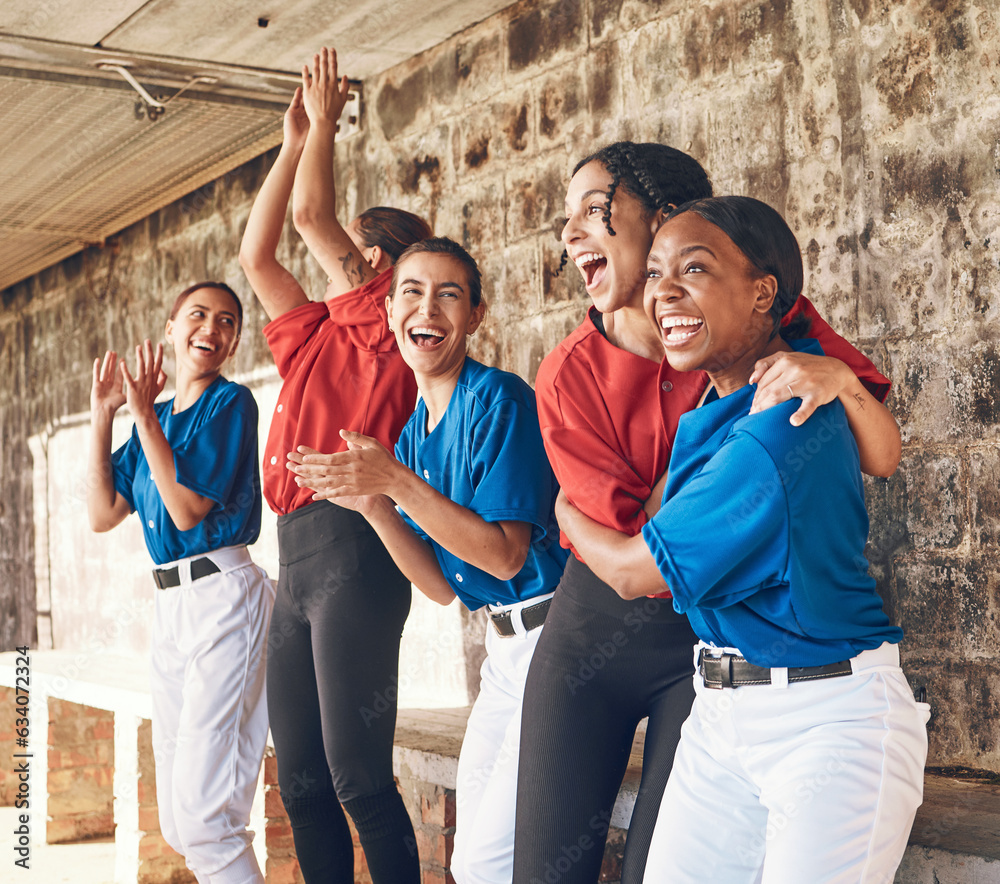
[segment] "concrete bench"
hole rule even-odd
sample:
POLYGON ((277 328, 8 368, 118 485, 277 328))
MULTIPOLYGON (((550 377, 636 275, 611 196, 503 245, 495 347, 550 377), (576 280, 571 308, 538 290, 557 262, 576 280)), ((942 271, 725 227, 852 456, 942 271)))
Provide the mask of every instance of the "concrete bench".
MULTIPOLYGON (((151 714, 146 660, 86 652, 32 651, 28 747, 17 747, 14 724, 16 653, 0 653, 0 752, 30 769, 29 829, 34 845, 115 835, 115 881, 122 884, 188 881, 181 858, 164 843, 158 829, 149 720, 151 714)), ((925 799, 917 817, 896 884, 1000 884, 1000 776, 961 769, 930 769, 925 779, 925 799)), ((425 884, 446 884, 454 834, 457 761, 469 709, 400 709, 397 722, 394 769, 413 821, 425 884)), ((268 749, 250 826, 259 834, 254 843, 269 884, 294 884, 300 880, 290 830, 278 792, 273 749, 268 749)), ((644 732, 636 736, 628 771, 613 812, 601 882, 619 881, 622 848, 638 789, 644 732)), ((0 804, 13 804, 20 786, 13 763, 0 771, 0 804)), ((370 883, 361 850, 357 850, 356 882, 370 883)))

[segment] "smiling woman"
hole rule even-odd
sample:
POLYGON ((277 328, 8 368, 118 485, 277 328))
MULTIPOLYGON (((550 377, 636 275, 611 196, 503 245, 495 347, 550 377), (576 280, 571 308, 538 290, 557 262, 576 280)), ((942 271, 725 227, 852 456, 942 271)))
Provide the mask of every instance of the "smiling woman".
POLYGON ((898 664, 901 633, 885 615, 864 558, 868 526, 858 452, 841 403, 832 401, 801 427, 788 421, 796 405, 788 403, 754 414, 752 377, 759 360, 792 349, 819 349, 815 342, 784 342, 778 324, 799 297, 802 280, 801 256, 793 234, 775 210, 746 196, 697 200, 672 212, 655 237, 647 263, 646 308, 660 330, 668 362, 675 371, 707 371, 710 383, 700 407, 680 418, 661 508, 634 537, 591 520, 560 495, 557 508, 560 525, 597 575, 627 598, 669 589, 675 610, 688 615, 698 639, 694 705, 682 733, 650 846, 645 881, 757 883, 891 880, 903 852, 921 793, 926 749, 927 704, 916 704, 898 664), (802 800, 801 785, 825 769, 833 757, 841 766, 819 801, 802 800))
POLYGON ((487 607, 492 628, 488 627, 480 693, 471 712, 458 764, 455 846, 450 869, 457 884, 511 881, 521 701, 527 669, 567 555, 558 546, 552 508, 557 487, 542 444, 532 389, 518 376, 482 365, 467 356, 467 338, 479 328, 485 314, 478 267, 465 250, 449 239, 433 238, 411 246, 397 261, 387 312, 401 354, 413 371, 421 397, 396 446, 396 458, 372 437, 343 432, 351 451, 326 455, 303 449, 290 454, 289 469, 317 496, 359 510, 373 527, 404 574, 431 599, 446 605, 457 597, 471 610, 487 607))
MULTIPOLYGON (((659 226, 674 206, 712 193, 707 173, 694 158, 665 144, 620 142, 603 147, 577 163, 566 193, 567 219, 561 234, 567 255, 579 268, 593 304, 580 326, 541 362, 536 383, 540 423, 548 455, 567 499, 598 523, 629 535, 638 534, 659 506, 679 417, 697 404, 706 386, 704 372, 677 372, 664 359, 661 335, 644 308, 647 256, 659 226)), ((595 573, 577 547, 558 587, 526 681, 513 884, 532 884, 565 858, 565 845, 591 844, 561 877, 562 884, 593 884, 599 875, 607 829, 600 822, 610 819, 639 722, 648 718, 641 785, 628 831, 622 867, 622 884, 640 882, 659 804, 681 728, 693 698, 691 648, 696 640, 685 616, 675 612, 669 597, 623 599, 595 573), (627 646, 581 684, 567 678, 611 635, 628 636, 627 646)), ((843 397, 853 406, 848 418, 864 454, 865 469, 886 476, 896 467, 899 434, 891 415, 869 393, 861 380, 884 396, 889 385, 871 363, 826 324, 805 297, 789 313, 807 317, 827 356, 782 352, 761 361, 754 409, 789 400, 793 383, 797 407, 790 421, 800 424, 820 403, 843 397)), ((680 331, 672 332, 679 340, 703 320, 693 311, 680 331)))
POLYGON ((164 332, 176 356, 176 394, 169 402, 155 402, 166 383, 162 344, 137 346, 134 376, 113 350, 94 363, 91 399, 92 439, 88 481, 88 509, 93 530, 109 531, 134 510, 139 513, 157 587, 150 680, 153 706, 153 743, 160 828, 167 842, 180 853, 199 879, 223 882, 263 882, 246 829, 268 728, 262 659, 274 595, 273 582, 252 561, 245 547, 257 540, 262 512, 257 458, 257 407, 249 390, 222 377, 222 369, 236 351, 241 331, 242 305, 225 283, 203 282, 186 289, 176 299, 164 332), (115 412, 126 402, 136 421, 130 441, 111 454, 111 426, 115 412))

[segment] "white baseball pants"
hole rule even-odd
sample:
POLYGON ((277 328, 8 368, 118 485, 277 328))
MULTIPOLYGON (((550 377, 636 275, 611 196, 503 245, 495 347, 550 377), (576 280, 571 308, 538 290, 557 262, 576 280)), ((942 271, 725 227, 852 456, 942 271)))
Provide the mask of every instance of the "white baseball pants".
MULTIPOLYGON (((717 690, 706 688, 700 675, 695 676, 696 700, 684 730, 658 816, 644 879, 647 884, 708 882, 782 884, 803 880, 815 884, 890 884, 903 854, 916 809, 921 804, 929 706, 917 703, 899 667, 898 647, 885 644, 854 657, 850 676, 787 684, 755 685, 717 690)), ((784 670, 771 670, 779 681, 784 670)))
POLYGON ((268 731, 265 683, 267 629, 274 598, 274 584, 251 559, 245 547, 229 547, 206 554, 222 572, 190 581, 190 558, 178 562, 181 586, 156 591, 151 677, 153 708, 152 730, 160 827, 165 840, 184 857, 201 884, 264 884, 250 843, 254 834, 246 829, 268 731))
POLYGON ((529 664, 543 626, 526 633, 519 617, 519 609, 537 604, 548 596, 542 595, 517 604, 490 608, 490 612, 511 611, 516 635, 501 638, 491 623, 487 624, 485 641, 487 656, 482 666, 480 692, 471 711, 458 763, 456 798, 456 827, 451 872, 457 884, 510 884, 513 871, 514 820, 522 701, 529 664))

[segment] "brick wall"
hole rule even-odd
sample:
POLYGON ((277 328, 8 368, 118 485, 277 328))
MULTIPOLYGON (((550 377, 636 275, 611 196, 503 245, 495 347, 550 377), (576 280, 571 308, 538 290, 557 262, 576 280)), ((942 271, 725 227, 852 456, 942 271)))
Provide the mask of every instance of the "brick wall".
POLYGON ((45 840, 50 843, 73 842, 95 837, 113 836, 115 827, 113 817, 114 731, 114 713, 52 698, 49 702, 49 726, 47 759, 48 775, 48 817, 45 840))
MULTIPOLYGON (((903 424, 904 462, 891 481, 868 482, 872 569, 891 613, 909 633, 903 656, 913 680, 927 685, 932 706, 931 762, 997 769, 1000 762, 999 602, 1000 480, 997 451, 1000 386, 1000 273, 997 188, 1000 146, 999 32, 993 4, 910 1, 889 6, 840 0, 716 0, 694 5, 676 0, 526 0, 365 83, 365 133, 338 148, 339 189, 346 214, 382 202, 427 214, 438 229, 469 246, 482 263, 491 315, 475 340, 474 355, 531 379, 541 358, 580 320, 587 302, 572 271, 557 277, 559 216, 570 168, 594 147, 619 137, 665 141, 691 152, 710 170, 717 191, 755 194, 783 211, 800 237, 807 268, 807 292, 833 324, 873 357, 895 385, 889 404, 903 424)), ((67 416, 86 411, 92 357, 112 343, 121 348, 159 329, 172 295, 193 278, 227 278, 244 297, 249 312, 237 372, 271 371, 260 328, 264 319, 238 269, 237 250, 249 206, 272 157, 253 162, 121 233, 115 249, 91 249, 2 293, 0 367, 10 382, 0 390, 0 440, 5 502, 0 512, 1 635, 33 636, 33 525, 27 437, 60 429, 67 416)), ((293 235, 281 246, 281 256, 315 296, 323 290, 321 276, 293 235)), ((91 542, 84 524, 54 547, 50 555, 85 556, 91 542)), ((50 462, 51 494, 65 493, 66 471, 50 462)))

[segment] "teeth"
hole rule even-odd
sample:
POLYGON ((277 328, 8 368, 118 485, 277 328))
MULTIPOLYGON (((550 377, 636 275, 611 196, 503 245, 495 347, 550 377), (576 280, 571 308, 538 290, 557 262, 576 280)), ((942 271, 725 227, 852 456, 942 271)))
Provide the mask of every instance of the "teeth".
POLYGON ((697 334, 697 330, 693 330, 688 332, 674 331, 665 336, 667 341, 677 342, 685 340, 692 337, 697 334))
POLYGON ((681 326, 693 326, 702 324, 702 320, 693 317, 663 316, 661 319, 661 328, 667 328, 681 326))
POLYGON ((596 253, 585 253, 574 259, 574 262, 579 268, 591 263, 605 260, 604 256, 596 253))
POLYGON ((415 327, 410 330, 410 334, 419 335, 427 335, 442 338, 445 336, 443 332, 438 329, 427 327, 415 327))

